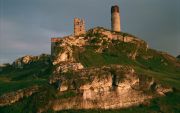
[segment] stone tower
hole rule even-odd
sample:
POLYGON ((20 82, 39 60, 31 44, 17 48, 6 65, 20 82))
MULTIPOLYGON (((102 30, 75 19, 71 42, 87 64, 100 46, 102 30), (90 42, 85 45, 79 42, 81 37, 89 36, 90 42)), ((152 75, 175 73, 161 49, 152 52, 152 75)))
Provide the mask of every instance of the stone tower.
POLYGON ((74 18, 74 33, 75 37, 77 35, 85 34, 86 30, 85 32, 85 23, 84 19, 74 18))
POLYGON ((111 27, 112 31, 120 32, 121 31, 120 24, 120 17, 119 8, 116 4, 115 6, 112 6, 111 9, 111 27))

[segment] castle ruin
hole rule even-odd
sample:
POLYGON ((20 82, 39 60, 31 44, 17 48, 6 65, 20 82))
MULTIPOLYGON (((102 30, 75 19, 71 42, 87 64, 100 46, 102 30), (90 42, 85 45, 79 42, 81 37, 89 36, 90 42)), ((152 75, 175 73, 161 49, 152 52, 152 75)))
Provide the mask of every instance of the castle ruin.
MULTIPOLYGON (((119 8, 116 4, 115 6, 112 6, 111 9, 111 30, 114 31, 119 32, 121 31, 120 22, 120 17, 119 8)), ((74 36, 78 36, 82 34, 85 34, 86 32, 85 27, 85 23, 84 19, 76 18, 74 18, 74 34, 69 36, 65 36, 67 37, 74 36)), ((56 46, 57 43, 60 42, 62 37, 59 37, 55 38, 51 38, 51 53, 52 57, 54 53, 54 50, 56 46)))
POLYGON ((84 19, 74 18, 74 35, 77 36, 83 34, 85 34, 86 30, 85 32, 85 23, 84 19))

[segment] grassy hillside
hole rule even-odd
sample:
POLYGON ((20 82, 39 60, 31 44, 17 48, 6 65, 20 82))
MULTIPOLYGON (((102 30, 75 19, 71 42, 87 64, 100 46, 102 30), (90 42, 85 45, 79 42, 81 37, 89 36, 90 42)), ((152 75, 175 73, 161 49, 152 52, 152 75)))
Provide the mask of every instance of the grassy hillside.
POLYGON ((2 95, 4 93, 11 91, 16 91, 18 89, 26 88, 26 87, 34 85, 40 85, 47 84, 49 76, 50 74, 51 76, 51 65, 50 58, 47 58, 46 57, 46 61, 50 63, 48 64, 46 64, 44 60, 41 59, 45 59, 45 58, 42 58, 37 61, 29 63, 24 65, 23 68, 18 68, 12 65, 10 65, 2 69, 2 71, 0 73, 0 95, 2 95))

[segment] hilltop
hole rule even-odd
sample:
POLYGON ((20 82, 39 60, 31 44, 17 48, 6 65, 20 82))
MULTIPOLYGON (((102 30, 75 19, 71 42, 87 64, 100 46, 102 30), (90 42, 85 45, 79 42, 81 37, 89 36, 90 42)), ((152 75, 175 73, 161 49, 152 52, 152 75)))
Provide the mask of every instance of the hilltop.
POLYGON ((174 71, 179 68, 179 61, 174 57, 166 53, 157 51, 148 47, 148 44, 144 41, 130 34, 121 32, 114 32, 101 27, 96 27, 98 28, 91 29, 85 34, 84 35, 76 36, 68 36, 61 39, 60 40, 60 41, 56 43, 52 55, 52 60, 54 65, 58 65, 61 62, 71 62, 82 63, 80 64, 86 67, 96 66, 100 66, 110 64, 135 64, 143 67, 144 68, 156 71, 160 70, 169 71, 174 71))
MULTIPOLYGON (((130 34, 121 32, 115 32, 101 27, 97 27, 87 31, 86 33, 78 36, 67 36, 58 40, 53 47, 52 55, 27 56, 17 59, 13 64, 7 65, 1 68, 0 77, 0 85, 1 83, 0 92, 0 105, 1 107, 0 112, 13 113, 14 111, 19 113, 28 112, 34 113, 35 112, 54 112, 59 110, 76 109, 74 112, 133 112, 179 112, 180 80, 180 61, 176 58, 166 53, 149 48, 147 43, 139 38, 130 34), (110 108, 114 110, 103 110, 110 108), (76 110, 78 109, 87 109, 85 110, 76 110)), ((67 111, 58 111, 62 113, 67 111)))

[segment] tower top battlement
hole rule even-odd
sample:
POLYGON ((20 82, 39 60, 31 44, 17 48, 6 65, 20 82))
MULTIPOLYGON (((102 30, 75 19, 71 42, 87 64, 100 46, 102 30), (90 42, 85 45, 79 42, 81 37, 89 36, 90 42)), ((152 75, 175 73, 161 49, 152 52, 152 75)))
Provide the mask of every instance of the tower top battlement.
POLYGON ((111 13, 118 12, 119 12, 119 8, 116 4, 115 6, 112 6, 111 9, 111 13))

